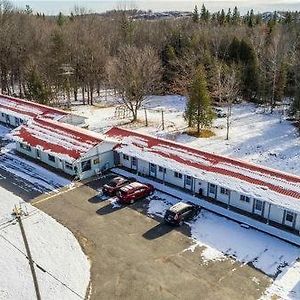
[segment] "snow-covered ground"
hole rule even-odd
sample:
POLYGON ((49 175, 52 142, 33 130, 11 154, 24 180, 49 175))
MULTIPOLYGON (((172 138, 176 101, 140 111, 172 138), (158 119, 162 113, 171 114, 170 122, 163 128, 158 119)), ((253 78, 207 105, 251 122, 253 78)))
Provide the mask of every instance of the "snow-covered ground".
MULTIPOLYGON (((194 251, 195 247, 203 247, 202 258, 204 263, 208 263, 212 261, 219 261, 229 259, 237 260, 243 264, 249 264, 260 270, 273 278, 277 277, 262 298, 269 299, 275 294, 283 299, 300 299, 300 264, 297 260, 300 255, 300 249, 297 247, 254 229, 241 226, 234 222, 210 212, 202 210, 198 217, 194 220, 187 223, 191 230, 191 238, 194 245, 183 251, 194 251)), ((162 217, 167 209, 179 200, 160 192, 156 192, 150 199, 148 210, 148 214, 162 217)))
POLYGON ((46 214, 28 204, 23 202, 20 198, 0 187, 0 273, 1 278, 0 283, 0 299, 9 299, 13 300, 18 299, 35 299, 35 292, 29 265, 19 226, 12 218, 11 213, 14 206, 20 204, 24 211, 28 212, 28 216, 23 217, 23 223, 31 250, 32 256, 36 264, 43 268, 45 272, 35 266, 42 300, 43 299, 60 299, 65 300, 70 299, 84 299, 87 287, 89 283, 90 269, 89 263, 78 242, 71 232, 46 214))
POLYGON ((145 127, 145 122, 144 109, 139 110, 139 123, 131 124, 129 118, 121 120, 115 117, 115 106, 110 102, 110 106, 106 107, 77 106, 73 108, 74 112, 84 116, 88 118, 87 122, 91 130, 103 132, 112 126, 121 125, 146 133, 173 140, 206 151, 241 159, 258 164, 288 172, 300 175, 300 140, 298 131, 290 122, 284 120, 280 122, 281 111, 276 111, 272 114, 264 113, 264 109, 251 104, 240 104, 234 105, 231 119, 230 140, 225 140, 226 134, 226 118, 216 119, 213 124, 215 136, 210 138, 195 138, 185 134, 186 126, 183 116, 186 101, 184 97, 178 96, 151 96, 145 101, 144 106, 147 110, 149 127, 145 127), (165 127, 165 131, 162 131, 162 116, 161 111, 164 111, 165 127))

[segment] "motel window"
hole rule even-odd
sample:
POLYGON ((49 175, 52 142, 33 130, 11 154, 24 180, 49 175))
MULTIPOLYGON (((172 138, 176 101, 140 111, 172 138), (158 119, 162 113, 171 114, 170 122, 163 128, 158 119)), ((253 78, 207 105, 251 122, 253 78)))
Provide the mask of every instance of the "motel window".
POLYGON ((93 160, 93 164, 96 165, 100 163, 100 158, 97 158, 93 160))
POLYGON ((294 221, 295 215, 293 212, 289 211, 287 211, 286 214, 285 220, 288 222, 292 223, 294 221))
POLYGON ((85 172, 91 170, 91 160, 89 160, 81 162, 81 166, 82 172, 85 172))
POLYGON ((65 162, 65 168, 71 170, 73 170, 73 168, 72 164, 71 164, 67 162, 65 162))
POLYGON ((231 192, 227 189, 223 187, 220 188, 220 193, 224 195, 229 195, 230 193, 231 192))
POLYGON ((137 161, 136 157, 132 157, 132 166, 137 166, 137 161))
POLYGON ((162 173, 166 173, 166 168, 164 168, 160 166, 159 167, 159 172, 162 173))
POLYGON ((55 162, 55 157, 52 155, 48 154, 48 160, 52 162, 55 162))
POLYGON ((123 159, 125 160, 129 160, 129 156, 125 154, 123 154, 123 159))
POLYGON ((248 203, 250 203, 250 197, 244 195, 240 195, 240 201, 248 203))
POLYGON ((30 152, 31 151, 31 147, 28 145, 21 143, 20 144, 20 148, 24 149, 25 150, 30 152))
POLYGON ((210 184, 209 187, 209 193, 214 194, 216 193, 216 185, 214 184, 210 184))
POLYGON ((191 186, 192 184, 192 177, 190 176, 186 176, 186 185, 187 185, 191 186))
POLYGON ((178 172, 174 172, 174 177, 177 178, 182 179, 182 174, 178 172))

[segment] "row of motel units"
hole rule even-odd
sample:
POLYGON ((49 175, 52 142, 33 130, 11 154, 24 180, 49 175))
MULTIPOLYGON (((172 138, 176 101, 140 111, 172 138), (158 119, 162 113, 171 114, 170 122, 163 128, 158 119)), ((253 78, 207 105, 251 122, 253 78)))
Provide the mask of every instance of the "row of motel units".
POLYGON ((22 99, 4 95, 0 95, 0 122, 12 127, 17 127, 22 124, 38 116, 59 121, 60 122, 66 123, 78 126, 84 127, 86 118, 84 117, 69 113, 62 110, 22 99))
MULTIPOLYGON (((115 166, 121 166, 141 174, 184 189, 196 195, 213 200, 222 205, 232 208, 256 218, 266 219, 275 224, 282 225, 299 233, 300 227, 300 177, 205 152, 176 143, 115 127, 101 135, 82 128, 61 122, 61 118, 69 118, 62 111, 39 105, 23 100, 17 105, 18 99, 0 96, 0 113, 17 117, 27 121, 12 131, 10 137, 16 141, 16 147, 17 151, 81 179, 87 178, 115 166)), ((17 127, 18 123, 6 122, 6 117, 0 121, 17 127)))

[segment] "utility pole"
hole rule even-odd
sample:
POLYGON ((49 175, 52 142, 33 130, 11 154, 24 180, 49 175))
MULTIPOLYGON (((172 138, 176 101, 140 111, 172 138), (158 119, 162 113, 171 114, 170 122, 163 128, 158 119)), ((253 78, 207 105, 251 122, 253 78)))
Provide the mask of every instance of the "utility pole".
POLYGON ((35 289, 37 300, 41 300, 41 297, 38 284, 37 278, 34 266, 34 263, 32 258, 30 249, 28 241, 26 235, 24 227, 22 222, 22 218, 21 218, 24 213, 21 207, 17 208, 15 205, 15 208, 13 210, 13 214, 15 215, 20 227, 21 232, 24 243, 26 250, 32 275, 35 289))
POLYGON ((165 128, 164 117, 164 111, 163 110, 161 111, 162 117, 162 129, 164 132, 165 128))

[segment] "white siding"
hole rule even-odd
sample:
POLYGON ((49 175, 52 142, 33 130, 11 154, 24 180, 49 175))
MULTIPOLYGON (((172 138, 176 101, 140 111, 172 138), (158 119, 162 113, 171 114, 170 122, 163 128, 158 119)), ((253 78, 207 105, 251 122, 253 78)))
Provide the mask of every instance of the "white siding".
MULTIPOLYGON (((217 194, 217 200, 226 204, 228 204, 230 195, 224 194, 221 193, 221 187, 218 187, 217 194)), ((229 192, 230 194, 230 191, 229 192)))
POLYGON ((270 216, 270 220, 271 220, 280 224, 282 224, 284 213, 284 209, 281 208, 274 205, 271 205, 270 216))
POLYGON ((230 204, 230 205, 245 211, 252 213, 253 205, 253 200, 250 196, 250 202, 241 201, 240 198, 241 194, 237 192, 233 191, 231 191, 230 204))

